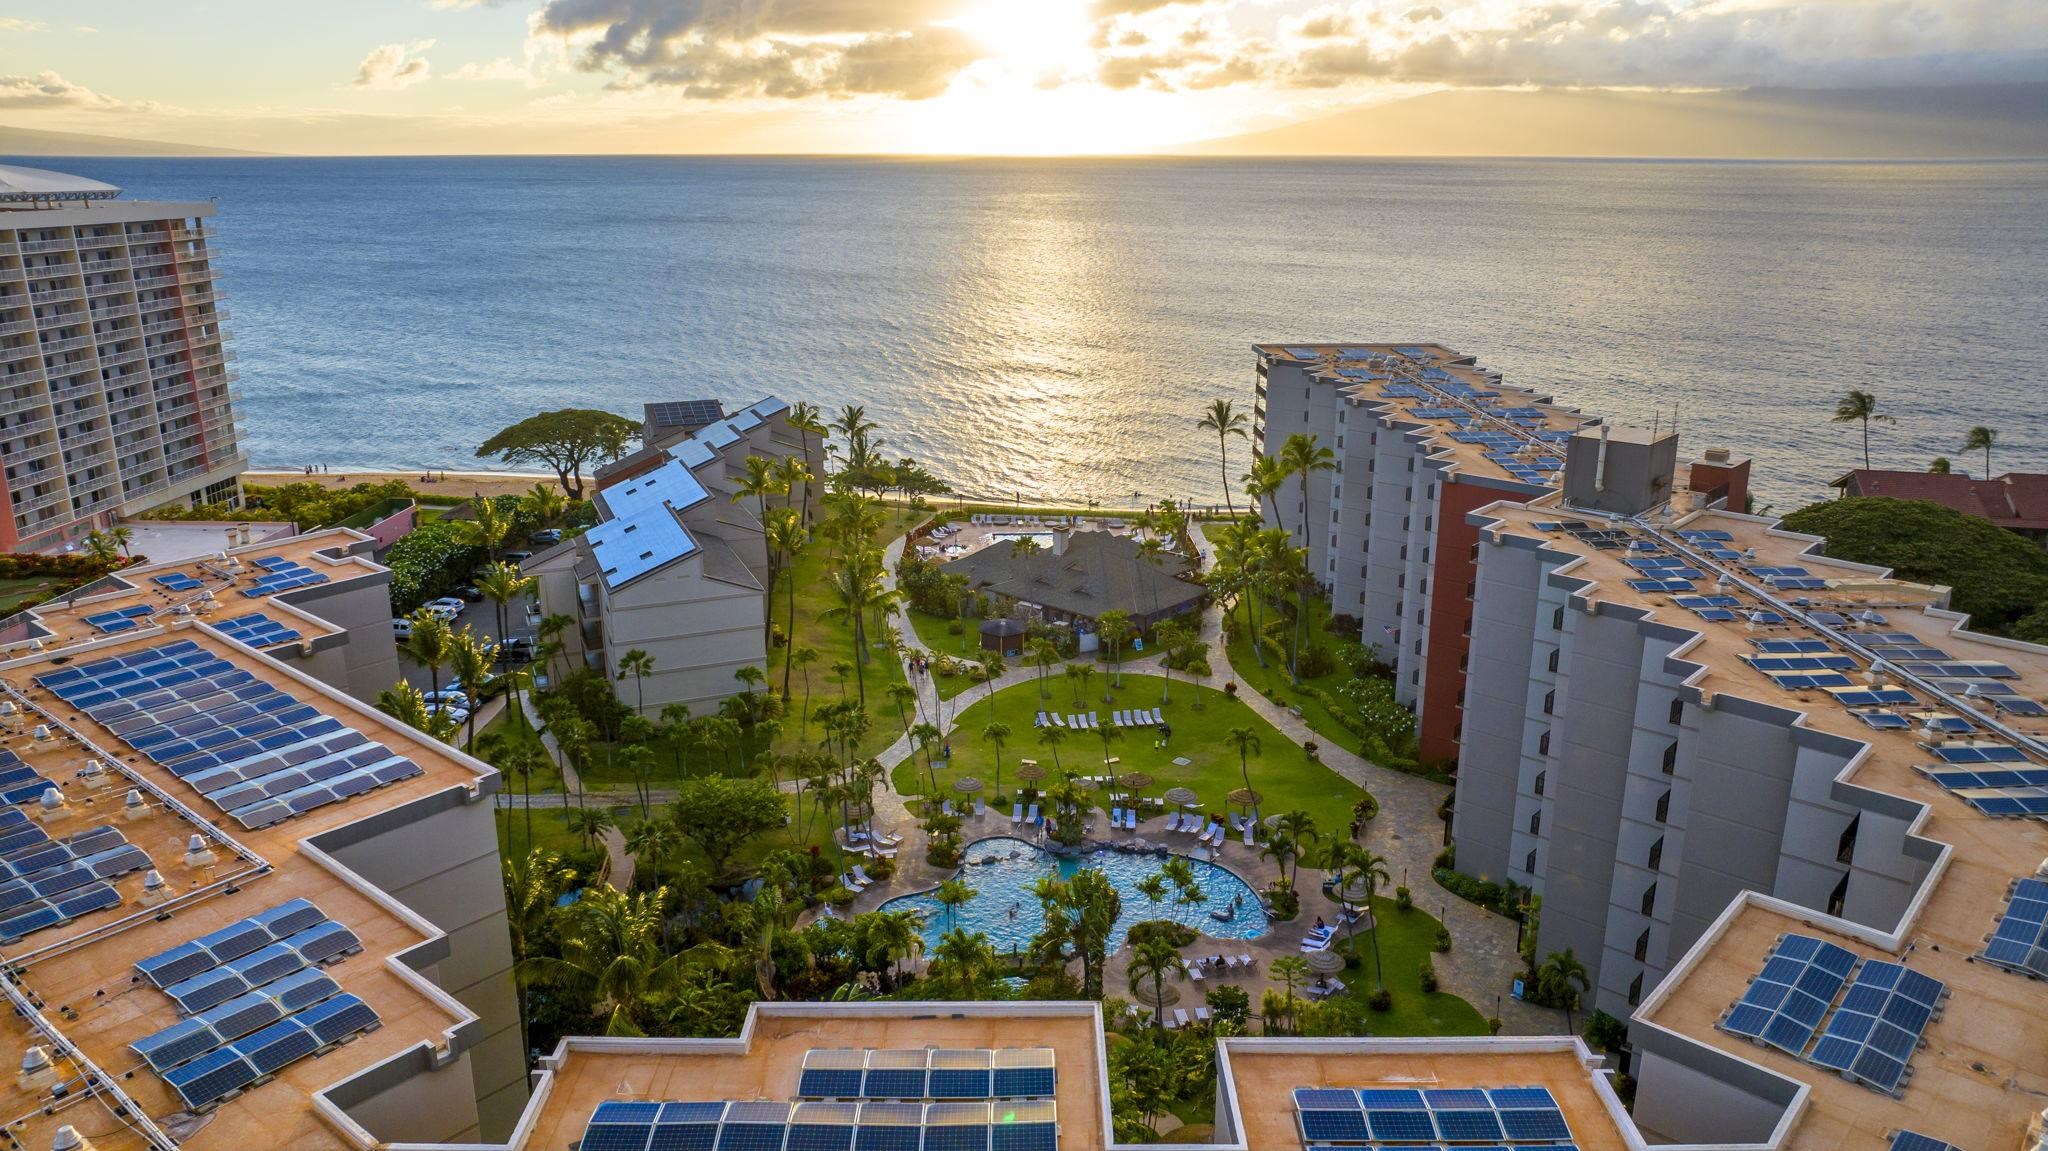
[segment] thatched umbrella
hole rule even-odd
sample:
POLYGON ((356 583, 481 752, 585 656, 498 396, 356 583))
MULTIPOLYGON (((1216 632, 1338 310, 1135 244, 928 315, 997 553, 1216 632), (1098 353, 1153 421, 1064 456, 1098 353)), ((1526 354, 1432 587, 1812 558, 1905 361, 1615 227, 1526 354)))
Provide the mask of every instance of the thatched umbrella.
POLYGON ((1229 803, 1249 808, 1257 805, 1262 802, 1263 796, 1256 791, 1248 788, 1240 788, 1231 791, 1227 797, 1229 803))
POLYGON ((1319 975, 1333 975, 1342 971, 1346 965, 1346 957, 1333 947, 1327 947, 1322 949, 1305 953, 1305 959, 1308 970, 1319 975))
POLYGON ((1367 902, 1369 892, 1363 879, 1352 879, 1336 893, 1341 902, 1363 909, 1365 913, 1365 922, 1369 924, 1371 920, 1370 908, 1367 902))
POLYGON ((964 794, 971 794, 983 790, 983 783, 978 778, 970 776, 962 776, 953 783, 954 790, 964 794))
POLYGON ((1165 802, 1174 805, 1184 807, 1194 806, 1200 803, 1199 797, 1189 788, 1182 786, 1178 786, 1168 790, 1164 796, 1165 802))
POLYGON ((1021 781, 1034 783, 1044 779, 1048 773, 1044 767, 1035 762, 1027 762, 1013 770, 1013 777, 1021 781))
POLYGON ((1154 777, 1147 773, 1140 771, 1132 771, 1119 777, 1118 782, 1120 786, 1128 790, 1135 791, 1141 790, 1151 785, 1154 781, 1154 777))
POLYGON ((1131 989, 1133 999, 1157 1012, 1176 1004, 1180 998, 1179 990, 1170 983, 1162 983, 1159 988, 1159 1002, 1153 1002, 1154 988, 1153 981, 1148 978, 1133 982, 1131 989))
POLYGON ((852 825, 858 825, 871 817, 873 809, 869 803, 862 801, 852 801, 843 805, 843 810, 846 821, 852 825))

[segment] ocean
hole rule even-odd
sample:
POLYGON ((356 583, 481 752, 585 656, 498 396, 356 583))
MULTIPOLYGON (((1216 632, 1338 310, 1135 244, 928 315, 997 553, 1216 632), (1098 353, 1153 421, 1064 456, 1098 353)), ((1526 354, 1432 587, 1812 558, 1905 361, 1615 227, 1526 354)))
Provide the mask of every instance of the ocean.
POLYGON ((890 455, 913 457, 968 494, 1123 505, 1165 496, 1214 503, 1222 494, 1214 439, 1193 424, 1214 397, 1252 409, 1254 341, 1432 340, 1460 350, 1565 403, 1634 423, 1678 423, 1686 456, 1714 445, 1756 458, 1761 496, 1781 511, 1826 494, 1827 480, 1860 461, 1860 432, 1828 420, 1844 389, 1871 390, 1897 422, 1874 429, 1874 463, 1918 469, 1940 454, 1975 472, 1983 460, 1957 451, 1971 424, 1999 429, 1993 469, 2048 469, 2048 164, 1838 164, 1321 160, 909 160, 905 159, 502 158, 92 159, 28 161, 120 184, 132 198, 212 199, 248 448, 259 465, 475 469, 474 446, 499 427, 547 407, 600 406, 638 417, 642 402, 714 396, 735 407, 769 393, 820 405, 864 404, 890 455))

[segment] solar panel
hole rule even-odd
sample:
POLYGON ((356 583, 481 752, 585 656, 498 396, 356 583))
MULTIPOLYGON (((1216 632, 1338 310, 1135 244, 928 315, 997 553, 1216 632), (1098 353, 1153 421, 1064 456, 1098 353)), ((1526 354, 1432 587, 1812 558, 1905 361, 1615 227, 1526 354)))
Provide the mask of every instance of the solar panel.
POLYGON ((1945 1141, 1906 1130, 1900 1130, 1893 1137, 1889 1151, 1962 1151, 1958 1147, 1945 1141))
POLYGON ((860 1096, 863 1073, 859 1068, 851 1069, 805 1069, 800 1076, 798 1095, 826 1098, 846 1098, 860 1096))
POLYGON ((1569 1127, 1560 1110, 1553 1108, 1537 1108, 1521 1110, 1505 1110, 1498 1113, 1507 1139, 1518 1142, 1569 1139, 1570 1135, 1569 1127))
POLYGON ((1913 1051, 1947 988, 1939 981, 1895 963, 1874 960, 1864 963, 1815 1049, 1813 1062, 1841 1072, 1877 1090, 1893 1095, 1898 1091, 1913 1051))
POLYGON ((326 1046, 356 1032, 373 1029, 381 1023, 375 1011, 361 999, 351 994, 342 994, 306 1010, 295 1017, 326 1046))
POLYGON ((1436 1137, 1435 1125, 1429 1112, 1422 1110, 1375 1109, 1366 1111, 1365 1115, 1374 1139, 1382 1142, 1427 1141, 1436 1137))
POLYGON ((231 1049, 243 1056, 260 1076, 272 1075, 285 1066, 318 1050, 322 1044, 296 1020, 284 1020, 233 1044, 231 1049))
POLYGON ((1779 1048, 1796 1057, 1802 1053, 1856 961, 1853 952, 1811 937, 1787 934, 1742 996, 1718 1025, 1722 1030, 1779 1048))
POLYGON ((866 1072, 862 1094, 869 1098, 892 1099, 912 1099, 925 1097, 926 1073, 923 1069, 881 1069, 871 1068, 866 1072))
POLYGON ((165 1074, 164 1079, 178 1094, 189 1109, 196 1110, 210 1106, 250 1085, 258 1076, 254 1069, 235 1052, 223 1048, 165 1074))
POLYGON ((2014 972, 2048 978, 2048 881, 2031 877, 2019 880, 2012 886, 2007 905, 1981 955, 1986 962, 2014 972))

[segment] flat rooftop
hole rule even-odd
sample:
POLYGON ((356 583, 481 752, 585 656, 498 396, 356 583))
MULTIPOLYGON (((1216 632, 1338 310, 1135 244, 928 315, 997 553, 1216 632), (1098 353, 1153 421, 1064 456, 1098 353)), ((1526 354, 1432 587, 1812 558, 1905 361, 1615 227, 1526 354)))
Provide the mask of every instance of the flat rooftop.
MULTIPOLYGON (((450 1032, 473 1017, 398 958, 438 935, 430 926, 341 868, 306 842, 326 832, 449 790, 470 803, 487 796, 491 770, 216 631, 246 605, 300 623, 318 623, 267 596, 250 600, 230 590, 217 616, 157 614, 133 630, 91 637, 78 621, 91 607, 57 608, 52 628, 65 642, 35 652, 17 643, 0 664, 0 692, 18 710, 0 743, 61 792, 65 806, 49 818, 31 817, 53 840, 109 825, 142 851, 165 882, 162 900, 145 903, 141 870, 112 879, 120 901, 0 946, 22 1002, 0 1029, 0 1059, 18 1061, 31 1043, 48 1046, 53 1035, 109 1078, 147 1116, 190 1148, 323 1150, 357 1145, 318 1116, 314 1094, 421 1044, 442 1051, 450 1032), (274 689, 321 724, 328 721, 417 766, 416 773, 265 826, 246 828, 194 786, 126 741, 111 724, 140 737, 163 726, 126 727, 118 717, 102 722, 36 681, 40 676, 185 643, 249 690, 274 689), (193 1120, 178 1095, 128 1045, 186 1019, 177 1000, 133 972, 136 962, 298 898, 353 934, 361 950, 318 968, 345 994, 361 997, 382 1025, 317 1056, 284 1064, 276 1076, 193 1120), (194 833, 204 836, 213 860, 186 860, 187 842, 194 833), (113 764, 104 784, 80 773, 88 759, 113 764), (40 1011, 41 1025, 19 1014, 23 1002, 40 1011), (133 809, 124 799, 132 788, 142 801, 133 809)), ((0 1089, 6 1132, 29 1148, 49 1147, 59 1124, 73 1124, 105 1151, 148 1147, 147 1140, 115 1118, 105 1095, 72 1091, 65 1107, 46 1114, 47 1087, 25 1092, 11 1077, 0 1089)), ((332 538, 312 537, 261 550, 338 573, 377 571, 365 561, 322 556, 332 538)), ((147 602, 162 594, 145 578, 133 589, 105 602, 147 602)), ((224 591, 247 585, 245 574, 209 584, 224 591)), ((0 812, 41 810, 34 802, 0 812)))
POLYGON ((1687 681, 1711 696, 1733 696, 1795 711, 1800 725, 1862 743, 1868 747, 1839 780, 1908 800, 1926 809, 1916 834, 1950 848, 1948 866, 1933 880, 1917 918, 1903 926, 1910 952, 1886 952, 1815 910, 1810 917, 1784 915, 1753 904, 1739 905, 1721 935, 1702 940, 1695 965, 1675 970, 1637 1017, 1809 1084, 1813 1103, 1791 1134, 1795 1149, 1886 1147, 1887 1132, 1905 1128, 1971 1148, 2014 1147, 2048 1095, 2048 985, 1973 959, 2004 912, 2010 885, 2048 860, 2048 824, 2037 818, 1993 818, 1935 782, 1927 772, 1952 770, 1943 760, 1969 746, 2017 748, 2003 768, 2048 768, 2048 762, 2023 741, 2048 739, 2048 718, 2018 715, 1992 704, 1990 695, 1960 696, 1966 682, 2023 701, 2048 701, 2048 649, 1969 632, 1958 617, 1942 610, 1946 593, 1814 554, 1815 541, 1759 518, 1717 511, 1677 516, 1661 534, 1716 533, 1725 538, 1689 540, 1685 563, 1704 574, 1691 593, 1632 588, 1646 573, 1628 562, 1645 558, 1620 539, 1595 547, 1567 526, 1622 527, 1559 506, 1554 497, 1528 505, 1495 505, 1478 514, 1500 520, 1499 529, 1581 557, 1564 575, 1592 581, 1587 599, 1645 609, 1656 620, 1697 633, 1675 655, 1704 667, 1687 681), (1868 958, 1884 958, 1941 980, 1951 992, 1910 1063, 1912 1077, 1897 1100, 1843 1079, 1834 1072, 1715 1028, 1762 966, 1777 935, 1789 930, 1821 938, 1868 958), (1747 660, 1784 641, 1805 641, 1813 651, 1852 656, 1847 688, 1786 687, 1747 660), (1932 678, 1959 694, 1947 700, 1898 675, 1891 664, 1936 662, 1983 664, 1996 678, 1932 678), (1755 571, 1801 569, 1796 590, 1771 590, 1755 571), (1854 693, 1874 687, 1903 692, 1898 702, 1868 707, 1854 693), (1873 672, 1870 646, 1901 653, 1873 672), (1688 608, 1701 596, 1729 597, 1725 607, 1688 608), (1741 555, 1736 561, 1702 555, 1708 545, 1741 555), (2024 738, 2016 742, 1988 726, 1993 721, 2024 738), (1880 730, 1864 716, 1896 715, 1880 730), (1956 729, 1948 735, 1928 728, 1930 720, 1956 729))
POLYGON ((805 1056, 813 1049, 967 1048, 1048 1047, 1054 1050, 1060 1151, 1103 1151, 1107 1101, 1102 1096, 1102 1035, 1093 1004, 951 1003, 877 1004, 798 1003, 757 1005, 740 1040, 568 1040, 545 1064, 551 1072, 534 1105, 529 1150, 565 1150, 581 1137, 597 1105, 610 1100, 694 1102, 795 1099, 805 1056))
POLYGON ((1429 438, 1433 455, 1450 461, 1452 474, 1484 478, 1521 487, 1533 495, 1556 487, 1562 474, 1564 444, 1571 434, 1595 421, 1536 392, 1504 384, 1498 375, 1481 369, 1474 358, 1436 344, 1362 343, 1320 344, 1254 344, 1261 357, 1308 366, 1311 376, 1340 388, 1345 397, 1429 438))

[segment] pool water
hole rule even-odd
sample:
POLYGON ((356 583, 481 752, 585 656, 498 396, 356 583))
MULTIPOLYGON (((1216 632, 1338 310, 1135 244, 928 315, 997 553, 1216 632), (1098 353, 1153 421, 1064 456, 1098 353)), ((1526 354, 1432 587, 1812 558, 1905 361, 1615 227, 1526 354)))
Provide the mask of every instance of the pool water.
POLYGON ((1148 919, 1171 919, 1216 939, 1248 939, 1263 936, 1269 926, 1256 892, 1232 871, 1207 861, 1189 860, 1205 899, 1192 905, 1176 902, 1177 889, 1168 883, 1168 897, 1155 905, 1136 889, 1139 882, 1159 872, 1165 857, 1100 851, 1078 858, 1061 858, 1019 838, 995 837, 976 841, 967 847, 959 877, 978 892, 978 896, 953 911, 952 921, 931 892, 902 896, 883 903, 882 911, 914 910, 925 914, 924 937, 928 953, 951 927, 986 934, 999 953, 1027 947, 1043 925, 1043 909, 1032 889, 1037 879, 1053 873, 1066 878, 1083 869, 1101 870, 1122 895, 1122 909, 1108 942, 1112 953, 1121 948, 1131 925, 1148 919), (1227 922, 1212 918, 1211 910, 1228 911, 1236 901, 1235 916, 1227 922), (995 863, 977 865, 976 861, 994 855, 995 863))
POLYGON ((1048 550, 1054 545, 1054 533, 1033 531, 996 531, 989 533, 988 539, 992 542, 1014 542, 1020 540, 1030 540, 1048 550))

